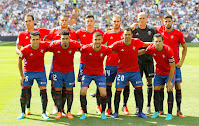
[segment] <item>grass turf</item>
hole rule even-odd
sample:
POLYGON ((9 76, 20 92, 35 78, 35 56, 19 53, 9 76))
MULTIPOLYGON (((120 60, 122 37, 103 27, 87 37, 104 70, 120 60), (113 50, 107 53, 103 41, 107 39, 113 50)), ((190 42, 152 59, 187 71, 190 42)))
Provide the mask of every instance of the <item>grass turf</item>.
MULTIPOLYGON (((174 102, 173 117, 173 121, 165 121, 164 119, 166 115, 161 116, 156 119, 152 119, 148 115, 149 119, 143 119, 139 118, 134 115, 135 109, 135 105, 132 85, 131 87, 131 91, 128 103, 128 107, 131 114, 129 116, 125 116, 121 110, 119 112, 121 116, 117 119, 112 120, 108 116, 108 120, 101 120, 100 115, 96 114, 95 110, 96 106, 96 100, 89 95, 89 93, 94 93, 96 89, 94 82, 93 81, 88 91, 87 99, 88 101, 88 118, 85 120, 79 120, 79 116, 77 114, 80 108, 80 102, 79 98, 80 88, 80 84, 76 82, 76 86, 74 89, 74 100, 72 108, 72 113, 75 117, 72 121, 64 117, 58 120, 54 119, 55 115, 50 115, 50 120, 43 120, 41 117, 42 108, 39 93, 39 89, 35 81, 32 88, 32 92, 31 109, 32 114, 28 116, 22 120, 15 119, 20 115, 21 111, 19 99, 20 98, 21 88, 19 82, 19 74, 17 64, 17 57, 18 57, 15 53, 15 46, 1 46, 0 49, 0 99, 1 97, 0 104, 0 125, 76 125, 85 125, 90 126, 107 125, 111 126, 114 125, 199 125, 199 113, 198 104, 199 104, 198 81, 197 80, 199 76, 199 63, 198 65, 199 60, 198 56, 199 52, 199 47, 195 46, 190 48, 189 46, 187 56, 182 68, 183 81, 182 86, 182 97, 183 95, 182 104, 182 111, 186 118, 180 118, 176 116, 176 105, 174 102)), ((47 90, 49 100, 48 105, 47 111, 51 113, 53 108, 53 101, 51 97, 50 90, 50 81, 48 81, 47 90)), ((49 72, 51 61, 52 53, 46 53, 45 60, 45 64, 47 72, 47 77, 49 72)), ((76 53, 74 62, 75 70, 76 77, 77 77, 79 65, 79 53, 76 53)), ((144 92, 144 98, 145 100, 143 110, 144 114, 146 111, 146 87, 146 83, 143 88, 144 92)), ((167 114, 167 100, 166 89, 165 93, 164 110, 167 114)), ((121 100, 120 109, 122 106, 123 98, 121 100)), ((151 103, 152 107, 152 111, 154 111, 153 103, 151 103)), ((113 88, 113 96, 114 96, 115 89, 113 88)), ((112 97, 112 103, 114 101, 112 97)), ((67 109, 65 105, 65 110, 67 109)), ((145 82, 145 79, 142 80, 145 82)))

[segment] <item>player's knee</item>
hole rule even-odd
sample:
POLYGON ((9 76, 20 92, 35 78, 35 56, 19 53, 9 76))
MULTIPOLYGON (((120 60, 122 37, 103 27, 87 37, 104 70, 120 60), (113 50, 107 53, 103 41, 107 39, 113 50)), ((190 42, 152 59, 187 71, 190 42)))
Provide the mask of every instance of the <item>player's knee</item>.
POLYGON ((62 87, 55 87, 55 89, 54 87, 55 91, 61 91, 62 89, 62 87))
POLYGON ((161 88, 161 86, 154 86, 154 90, 160 90, 161 88))
POLYGON ((112 86, 112 83, 108 82, 105 84, 108 86, 112 86))
POLYGON ((176 83, 175 86, 176 91, 177 90, 181 90, 181 83, 176 83))
POLYGON ((127 86, 129 86, 129 80, 126 85, 127 86))
POLYGON ((116 88, 116 91, 122 91, 122 88, 116 88))
POLYGON ((73 89, 73 87, 68 88, 70 87, 66 87, 67 92, 68 91, 72 91, 73 89))
POLYGON ((46 89, 46 86, 39 86, 40 90, 42 90, 46 89))
POLYGON ((147 78, 147 85, 152 85, 152 78, 147 78))

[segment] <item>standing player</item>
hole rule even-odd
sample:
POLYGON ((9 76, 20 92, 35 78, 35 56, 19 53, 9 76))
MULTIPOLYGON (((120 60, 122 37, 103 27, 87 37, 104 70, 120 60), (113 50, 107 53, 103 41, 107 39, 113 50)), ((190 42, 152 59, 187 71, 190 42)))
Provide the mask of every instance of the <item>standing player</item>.
MULTIPOLYGON (((51 30, 50 30, 49 34, 45 39, 45 41, 60 40, 61 36, 60 32, 62 31, 60 30, 67 29, 69 31, 70 35, 70 39, 75 40, 76 40, 76 34, 74 30, 69 26, 68 25, 69 21, 68 20, 68 16, 64 15, 61 15, 59 20, 60 26, 51 30)), ((64 111, 64 105, 66 101, 67 91, 66 92, 66 88, 63 84, 62 93, 62 100, 63 106, 62 111, 62 115, 66 115, 64 111)), ((54 87, 51 86, 51 94, 54 102, 55 104, 55 91, 54 87)), ((58 110, 56 105, 55 105, 53 110, 53 114, 57 114, 58 110)), ((51 66, 51 71, 49 76, 49 80, 53 79, 51 78, 52 72, 52 68, 51 66)))
POLYGON ((120 95, 122 90, 126 85, 129 80, 132 84, 134 86, 136 95, 135 96, 136 102, 138 106, 139 110, 138 116, 142 118, 147 118, 143 112, 142 114, 143 102, 143 97, 142 86, 143 84, 141 76, 139 71, 138 60, 138 50, 139 48, 148 46, 149 43, 144 43, 138 39, 133 39, 132 36, 133 35, 132 32, 131 28, 127 28, 124 30, 123 37, 124 35, 124 40, 119 41, 115 43, 112 45, 112 49, 118 53, 119 59, 119 64, 116 82, 116 89, 115 96, 114 100, 115 112, 111 117, 112 119, 117 118, 119 117, 118 110, 119 109, 120 95))
POLYGON ((47 100, 46 86, 47 82, 44 65, 44 55, 49 45, 49 43, 45 42, 40 42, 40 33, 37 31, 33 31, 32 33, 31 31, 30 40, 31 44, 23 48, 20 53, 18 61, 18 65, 20 73, 20 82, 22 87, 21 98, 20 98, 22 113, 18 118, 18 119, 22 119, 25 118, 25 108, 27 104, 26 103, 28 91, 28 88, 32 86, 33 84, 34 79, 36 80, 39 86, 40 90, 40 94, 42 103, 42 107, 43 111, 42 116, 43 119, 49 119, 49 118, 46 114, 46 110, 48 99, 47 100), (22 60, 25 59, 24 65, 24 69, 22 71, 22 60))
MULTIPOLYGON (((95 22, 94 20, 94 16, 92 15, 87 15, 85 18, 86 29, 82 29, 78 30, 76 34, 77 34, 77 39, 80 39, 80 43, 83 45, 86 45, 92 43, 93 35, 96 32, 100 32, 103 36, 104 32, 99 29, 95 29, 94 26, 95 22)), ((78 82, 81 82, 82 74, 83 76, 83 71, 85 64, 85 58, 86 58, 85 54, 82 53, 80 59, 80 66, 78 76, 78 82)), ((98 107, 97 105, 97 112, 100 113, 101 113, 100 100, 100 96, 98 88, 97 91, 97 95, 96 95, 98 107)), ((80 111, 78 114, 79 115, 83 114, 83 112, 82 107, 80 111)))
MULTIPOLYGON (((181 112, 181 100, 182 96, 181 91, 181 81, 182 83, 181 71, 180 69, 183 64, 184 60, 186 56, 187 50, 186 42, 185 42, 183 33, 178 30, 174 29, 172 25, 173 23, 172 16, 170 15, 166 15, 163 20, 163 26, 159 26, 155 27, 158 33, 160 33, 163 37, 164 41, 163 43, 171 47, 171 48, 174 52, 175 63, 176 69, 175 68, 176 73, 175 76, 175 85, 176 93, 177 111, 177 116, 181 117, 185 117, 184 116, 181 112), (182 55, 180 59, 179 57, 179 44, 181 44, 183 48, 182 51, 182 55)), ((163 89, 160 90, 162 90, 161 94, 164 95, 163 89)), ((161 106, 163 106, 163 100, 162 98, 161 106)), ((162 111, 163 111, 163 107, 159 109, 162 111)))
POLYGON ((71 114, 70 112, 73 100, 73 87, 75 87, 75 78, 74 71, 73 60, 75 52, 76 51, 81 47, 80 43, 72 40, 70 40, 70 34, 68 30, 64 29, 65 30, 61 30, 61 41, 55 41, 51 43, 48 49, 48 51, 53 52, 54 56, 53 54, 53 81, 52 86, 55 90, 56 97, 55 101, 58 108, 58 113, 56 117, 54 118, 59 119, 63 116, 61 112, 64 107, 66 99, 67 99, 67 106, 68 108, 66 117, 70 118, 68 119, 72 119, 74 118, 71 114), (64 84, 66 88, 64 91, 62 90, 63 84, 64 84), (63 101, 63 93, 65 96, 65 101, 63 101), (67 59, 67 63, 66 61, 67 59))
POLYGON ((107 118, 105 114, 106 102, 107 98, 106 87, 106 82, 104 74, 103 63, 104 57, 109 54, 112 53, 112 50, 108 47, 101 45, 101 44, 103 40, 103 35, 99 32, 97 32, 93 34, 93 43, 88 45, 84 45, 81 50, 81 53, 86 55, 85 63, 85 67, 83 73, 81 84, 80 98, 81 106, 82 107, 84 112, 80 118, 82 120, 86 119, 87 117, 87 103, 86 96, 87 90, 92 80, 94 80, 100 93, 101 98, 102 112, 101 119, 105 119, 107 118))
POLYGON ((160 98, 160 90, 163 86, 164 89, 165 82, 167 84, 168 100, 168 113, 166 118, 164 119, 167 120, 172 120, 172 116, 173 100, 173 95, 174 77, 175 66, 174 55, 173 50, 167 45, 163 44, 163 38, 161 34, 155 34, 154 37, 154 44, 147 47, 146 51, 143 49, 138 52, 138 54, 144 54, 145 52, 153 56, 157 64, 156 65, 156 72, 154 80, 154 100, 155 112, 153 116, 150 118, 156 118, 159 116, 160 98))
MULTIPOLYGON (((108 115, 112 114, 111 105, 112 89, 111 91, 112 85, 112 84, 114 81, 117 73, 118 61, 119 61, 118 54, 116 53, 112 53, 107 56, 105 72, 106 78, 107 92, 107 96, 108 108, 106 112, 106 115, 108 115)), ((113 15, 112 21, 113 29, 105 33, 103 39, 103 43, 104 45, 107 41, 107 46, 109 46, 113 44, 113 43, 122 39, 123 39, 122 34, 123 36, 123 32, 120 26, 122 22, 121 19, 120 15, 113 15)), ((127 84, 124 89, 123 93, 124 99, 123 107, 122 109, 125 115, 129 115, 129 112, 127 107, 127 103, 129 96, 130 91, 129 84, 127 84)))
MULTIPOLYGON (((145 54, 138 57, 138 61, 140 70, 141 77, 143 77, 143 73, 145 73, 146 78, 147 82, 147 93, 148 101, 146 110, 146 114, 151 114, 151 108, 150 108, 152 93, 152 79, 154 76, 154 68, 153 59, 151 55, 145 54)), ((138 24, 133 32, 133 38, 138 38, 142 41, 144 42, 148 42, 153 40, 153 35, 157 33, 157 32, 153 26, 146 24, 147 22, 147 15, 143 12, 142 12, 138 14, 138 24)), ((136 106, 136 114, 138 114, 138 110, 139 112, 137 105, 136 106)), ((136 93, 133 94, 136 95, 136 93)), ((144 48, 139 48, 142 49, 144 48)))
MULTIPOLYGON (((24 47, 29 44, 30 44, 30 32, 35 31, 39 31, 40 33, 40 38, 42 42, 44 38, 44 37, 49 34, 49 30, 42 28, 34 28, 35 21, 33 15, 29 14, 28 13, 25 17, 25 22, 27 29, 28 30, 20 32, 17 39, 16 48, 16 53, 19 55, 21 51, 20 51, 22 46, 24 47)), ((25 114, 29 115, 31 113, 30 110, 30 108, 31 94, 32 96, 31 91, 31 87, 29 87, 28 90, 26 102, 27 102, 27 113, 25 114)))

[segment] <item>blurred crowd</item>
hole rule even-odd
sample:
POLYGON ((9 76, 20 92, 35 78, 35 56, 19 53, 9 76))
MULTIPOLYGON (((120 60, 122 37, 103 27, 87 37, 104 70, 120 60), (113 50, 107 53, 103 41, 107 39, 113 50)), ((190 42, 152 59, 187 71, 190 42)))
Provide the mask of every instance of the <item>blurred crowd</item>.
POLYGON ((163 24, 159 19, 159 12, 162 16, 168 13, 174 16, 174 27, 180 30, 184 33, 185 37, 195 37, 199 32, 199 13, 198 15, 199 7, 199 0, 159 0, 158 7, 155 3, 155 0, 76 0, 76 5, 73 0, 26 0, 0 0, 0 36, 17 36, 20 31, 27 30, 24 21, 24 16, 29 13, 34 14, 36 24, 35 28, 44 28, 51 29, 60 25, 58 21, 60 14, 67 14, 70 19, 75 12, 73 8, 78 8, 77 17, 77 22, 72 26, 76 30, 81 28, 85 28, 84 23, 84 16, 89 13, 94 15, 96 23, 95 27, 103 30, 104 31, 111 27, 111 21, 112 15, 117 14, 121 15, 123 24, 122 25, 124 28, 132 24, 137 21, 137 17, 138 13, 143 11, 148 14, 148 23, 154 25, 154 26, 163 24), (158 9, 160 10, 158 13, 158 9))

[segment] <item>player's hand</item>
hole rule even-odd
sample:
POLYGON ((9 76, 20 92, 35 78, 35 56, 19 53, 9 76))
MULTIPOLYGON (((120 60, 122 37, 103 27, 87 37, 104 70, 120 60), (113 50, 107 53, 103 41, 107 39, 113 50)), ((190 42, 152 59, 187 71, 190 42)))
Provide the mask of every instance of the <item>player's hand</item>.
POLYGON ((176 64, 177 69, 178 68, 180 68, 181 67, 183 63, 180 61, 176 64))
POLYGON ((23 75, 20 77, 20 82, 22 86, 23 84, 24 79, 26 81, 28 81, 26 77, 23 75))
POLYGON ((167 87, 167 91, 173 91, 173 86, 171 81, 169 82, 167 82, 167 86, 165 87, 167 87))
POLYGON ((133 32, 138 24, 136 23, 132 24, 130 27, 132 30, 133 32))

